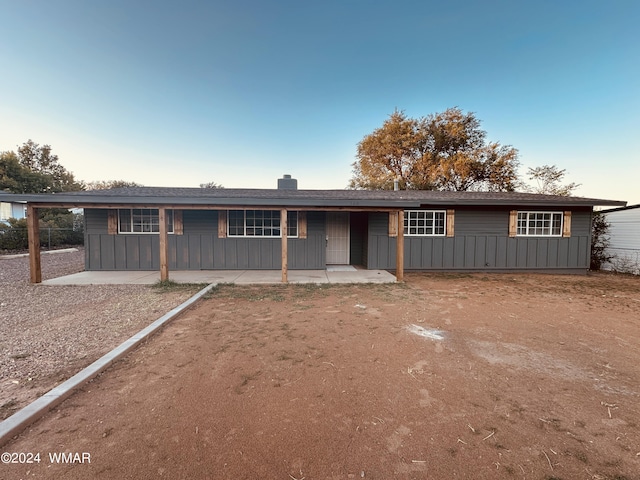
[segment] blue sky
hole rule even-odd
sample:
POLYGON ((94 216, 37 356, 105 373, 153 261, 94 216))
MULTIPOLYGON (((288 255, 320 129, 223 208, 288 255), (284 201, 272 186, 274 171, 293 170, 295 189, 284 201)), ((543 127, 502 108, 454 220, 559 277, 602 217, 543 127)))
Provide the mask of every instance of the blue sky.
POLYGON ((0 150, 13 150, 29 139, 52 146, 64 166, 82 180, 129 179, 146 185, 193 186, 213 180, 227 187, 275 188, 277 178, 286 172, 298 179, 300 188, 344 188, 348 184, 358 142, 381 124, 397 108, 416 118, 457 106, 477 114, 489 139, 518 148, 523 169, 552 163, 568 171, 568 180, 583 184, 575 194, 640 203, 640 1, 398 1, 326 0, 322 2, 237 0, 200 2, 132 1, 111 0, 107 2, 0 0, 4 40, 0 44, 3 72, 0 76, 0 150))

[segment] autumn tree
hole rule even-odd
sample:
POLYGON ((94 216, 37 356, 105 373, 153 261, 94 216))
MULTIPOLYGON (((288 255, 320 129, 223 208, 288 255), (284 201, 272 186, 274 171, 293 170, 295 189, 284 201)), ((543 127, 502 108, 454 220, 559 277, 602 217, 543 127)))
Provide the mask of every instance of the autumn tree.
POLYGON ((357 160, 353 165, 353 176, 350 182, 350 188, 378 190, 392 189, 395 179, 401 180, 403 188, 408 187, 413 174, 413 166, 421 159, 424 148, 424 129, 420 121, 407 117, 404 113, 396 110, 384 123, 382 127, 367 136, 357 145, 357 160))
POLYGON ((562 183, 566 174, 566 169, 560 169, 554 165, 543 165, 542 167, 528 168, 528 178, 535 184, 525 186, 525 190, 535 193, 542 194, 566 196, 570 196, 575 189, 581 185, 573 183, 564 184, 562 183))
POLYGON ((379 129, 368 135, 358 144, 357 153, 349 186, 356 189, 392 189, 396 178, 402 189, 514 191, 517 185, 518 152, 515 148, 486 140, 486 132, 480 128, 480 122, 473 113, 464 113, 458 108, 450 108, 444 112, 417 119, 411 118, 401 111, 394 111, 379 129))

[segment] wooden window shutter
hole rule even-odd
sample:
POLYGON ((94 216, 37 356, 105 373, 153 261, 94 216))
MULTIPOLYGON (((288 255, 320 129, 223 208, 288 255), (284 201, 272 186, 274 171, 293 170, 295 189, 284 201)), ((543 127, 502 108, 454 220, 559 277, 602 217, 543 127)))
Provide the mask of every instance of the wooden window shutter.
POLYGON ((307 212, 305 211, 299 211, 298 214, 298 238, 302 239, 306 239, 307 237, 307 212))
POLYGON ((389 212, 389 218, 388 233, 389 237, 397 237, 398 233, 398 212, 389 212))
POLYGON ((517 211, 515 210, 511 210, 509 216, 509 237, 516 237, 517 229, 517 211))
POLYGON ((571 224, 572 212, 570 211, 565 211, 564 213, 563 226, 563 231, 562 236, 565 237, 571 237, 571 224))
POLYGON ((454 237, 454 216, 455 210, 451 209, 450 209, 446 211, 446 236, 449 237, 454 237))
POLYGON ((118 233, 118 210, 116 210, 110 209, 112 210, 108 210, 108 234, 111 235, 117 235, 118 233))
POLYGON ((173 210, 174 234, 177 235, 183 235, 183 211, 181 210, 173 210))
POLYGON ((219 211, 218 212, 218 238, 226 238, 227 236, 227 211, 221 210, 219 211))

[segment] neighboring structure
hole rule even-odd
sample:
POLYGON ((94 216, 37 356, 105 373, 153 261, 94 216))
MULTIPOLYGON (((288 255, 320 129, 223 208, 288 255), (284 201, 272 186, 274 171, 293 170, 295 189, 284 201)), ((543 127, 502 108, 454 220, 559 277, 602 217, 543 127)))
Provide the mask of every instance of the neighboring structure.
MULTIPOLYGON (((5 223, 11 218, 19 219, 26 218, 26 202, 8 201, 0 201, 0 222, 5 223)), ((6 192, 0 192, 1 195, 6 192)))
MULTIPOLYGON (((395 270, 398 280, 402 280, 404 269, 426 270, 491 271, 538 271, 585 273, 589 267, 592 206, 624 206, 626 202, 520 193, 416 191, 298 190, 296 180, 286 176, 278 181, 279 189, 217 189, 140 187, 43 195, 23 195, 18 199, 28 201, 30 216, 30 238, 37 238, 38 226, 33 219, 38 208, 84 208, 86 270, 160 270, 162 279, 168 278, 170 269, 188 270, 217 269, 282 269, 282 281, 287 281, 287 269, 323 269, 332 264, 358 265, 363 268, 395 270)), ((31 246, 31 280, 36 283, 40 279, 39 250, 35 240, 31 246)))
POLYGON ((605 253, 614 257, 602 267, 604 269, 627 273, 640 274, 640 204, 615 209, 605 210, 601 212, 605 217, 607 221, 610 225, 609 230, 609 246, 605 253))

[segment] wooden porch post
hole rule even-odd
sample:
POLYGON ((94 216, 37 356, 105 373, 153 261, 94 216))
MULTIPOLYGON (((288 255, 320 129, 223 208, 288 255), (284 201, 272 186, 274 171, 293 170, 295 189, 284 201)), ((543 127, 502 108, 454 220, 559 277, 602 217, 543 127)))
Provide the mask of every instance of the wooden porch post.
POLYGON ((41 265, 40 244, 40 233, 39 226, 38 209, 29 204, 28 203, 27 208, 28 245, 29 251, 30 279, 31 283, 42 283, 41 265))
POLYGON ((168 231, 166 211, 166 207, 159 207, 159 241, 160 269, 161 281, 165 281, 169 280, 168 256, 168 231))
POLYGON ((396 256, 396 278, 398 282, 403 281, 404 271, 404 211, 399 209, 398 214, 397 243, 396 256))
POLYGON ((281 238, 282 270, 282 282, 287 284, 288 280, 288 247, 287 224, 287 210, 282 208, 281 213, 281 219, 280 223, 281 233, 281 238))

